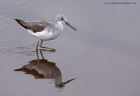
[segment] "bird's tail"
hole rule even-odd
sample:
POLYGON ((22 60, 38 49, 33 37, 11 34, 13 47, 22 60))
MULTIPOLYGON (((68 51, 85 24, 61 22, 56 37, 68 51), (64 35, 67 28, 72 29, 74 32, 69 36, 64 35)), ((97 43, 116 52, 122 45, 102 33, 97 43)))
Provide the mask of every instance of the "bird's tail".
POLYGON ((18 24, 19 24, 26 29, 28 29, 26 25, 26 21, 25 23, 24 21, 19 19, 15 19, 18 24))

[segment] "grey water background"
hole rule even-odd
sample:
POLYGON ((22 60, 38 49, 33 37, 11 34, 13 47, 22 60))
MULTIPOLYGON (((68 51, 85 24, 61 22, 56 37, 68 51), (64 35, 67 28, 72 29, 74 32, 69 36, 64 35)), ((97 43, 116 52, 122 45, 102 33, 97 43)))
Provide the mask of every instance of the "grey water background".
MULTIPOLYGON (((140 18, 139 20, 140 15, 139 11, 140 7, 139 1, 135 0, 136 4, 105 4, 103 3, 112 0, 1 0, 0 3, 0 66, 0 96, 38 96, 42 95, 49 96, 140 96, 140 42, 139 44, 140 38, 140 18), (64 80, 75 78, 76 79, 61 89, 55 88, 52 80, 44 79, 34 79, 32 76, 23 74, 22 72, 18 72, 12 71, 15 69, 25 65, 31 60, 36 59, 36 54, 33 52, 29 52, 34 50, 37 39, 28 34, 25 29, 19 26, 14 20, 16 18, 32 21, 45 20, 55 22, 56 15, 61 13, 67 16, 69 22, 79 30, 78 32, 73 31, 73 30, 66 26, 63 33, 60 37, 55 40, 48 42, 43 43, 58 50, 54 53, 44 52, 44 57, 50 61, 55 62, 60 69, 64 80)), ((133 0, 129 0, 130 2, 133 0)))

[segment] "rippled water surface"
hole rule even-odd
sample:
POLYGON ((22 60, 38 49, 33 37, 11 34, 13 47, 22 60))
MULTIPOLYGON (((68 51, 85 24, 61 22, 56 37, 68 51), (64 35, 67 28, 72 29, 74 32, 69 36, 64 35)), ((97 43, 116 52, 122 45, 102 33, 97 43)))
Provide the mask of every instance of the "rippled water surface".
POLYGON ((140 31, 139 33, 140 27, 139 1, 135 0, 137 4, 105 4, 103 3, 112 0, 1 0, 0 3, 0 69, 0 96, 140 96, 140 51, 140 31), (68 21, 78 29, 78 31, 75 31, 64 25, 64 31, 62 35, 55 40, 48 42, 44 42, 44 45, 57 49, 54 53, 43 51, 44 61, 40 60, 40 62, 38 62, 35 50, 37 39, 28 34, 25 29, 18 25, 14 20, 16 18, 32 21, 45 20, 55 22, 55 18, 57 14, 63 14, 67 16, 68 21))

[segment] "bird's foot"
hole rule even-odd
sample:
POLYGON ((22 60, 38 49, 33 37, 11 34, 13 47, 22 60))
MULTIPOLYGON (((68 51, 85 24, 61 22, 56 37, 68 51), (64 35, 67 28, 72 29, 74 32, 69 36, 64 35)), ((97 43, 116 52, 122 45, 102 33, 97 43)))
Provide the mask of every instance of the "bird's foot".
POLYGON ((54 52, 57 50, 55 49, 42 46, 39 46, 38 49, 39 50, 47 51, 54 52))
POLYGON ((57 50, 52 48, 47 48, 46 52, 47 51, 54 52, 57 50))

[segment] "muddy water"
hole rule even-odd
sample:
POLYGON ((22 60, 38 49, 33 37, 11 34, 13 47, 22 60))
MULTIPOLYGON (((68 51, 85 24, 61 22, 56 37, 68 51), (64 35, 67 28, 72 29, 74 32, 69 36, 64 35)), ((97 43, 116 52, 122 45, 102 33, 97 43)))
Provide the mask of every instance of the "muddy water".
POLYGON ((37 96, 41 95, 50 96, 140 96, 140 82, 140 69, 139 60, 140 54, 140 31, 139 33, 140 27, 139 26, 140 22, 139 5, 139 1, 135 4, 104 4, 105 1, 112 1, 110 0, 88 0, 84 1, 80 0, 39 0, 1 0, 0 3, 0 60, 0 96, 37 96), (52 53, 44 51, 43 53, 46 60, 45 65, 36 66, 35 60, 37 59, 35 49, 37 39, 31 36, 21 27, 13 20, 16 18, 27 20, 46 20, 54 22, 55 16, 61 13, 66 15, 70 23, 76 27, 79 31, 75 32, 75 31, 66 26, 64 31, 62 35, 54 41, 46 42, 43 44, 56 49, 56 53, 52 53), (23 73, 28 73, 24 71, 19 72, 13 71, 16 69, 32 65, 32 60, 34 62, 33 66, 28 68, 34 70, 25 70, 30 73, 26 74, 23 73), (56 86, 58 84, 63 85, 63 83, 69 80, 73 80, 61 88, 56 86))

